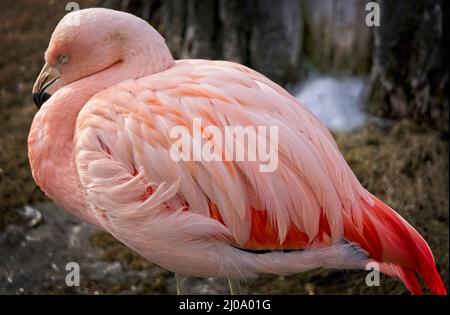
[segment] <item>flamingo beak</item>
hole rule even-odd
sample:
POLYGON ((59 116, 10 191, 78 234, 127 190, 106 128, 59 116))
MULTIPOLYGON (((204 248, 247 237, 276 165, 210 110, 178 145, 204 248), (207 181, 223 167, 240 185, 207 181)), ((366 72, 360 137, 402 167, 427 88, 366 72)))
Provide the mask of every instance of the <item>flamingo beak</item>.
POLYGON ((32 97, 34 102, 38 109, 49 99, 51 95, 46 92, 47 89, 60 78, 60 72, 55 68, 51 67, 46 63, 42 69, 33 87, 32 93, 32 97))

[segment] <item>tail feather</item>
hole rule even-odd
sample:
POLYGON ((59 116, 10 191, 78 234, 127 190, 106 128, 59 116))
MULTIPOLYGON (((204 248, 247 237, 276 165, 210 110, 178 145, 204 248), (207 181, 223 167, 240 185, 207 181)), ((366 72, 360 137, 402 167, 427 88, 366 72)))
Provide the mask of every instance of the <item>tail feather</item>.
POLYGON ((417 278, 413 270, 395 265, 387 263, 380 263, 380 271, 390 276, 399 278, 405 285, 410 292, 415 295, 422 295, 423 291, 417 278))
POLYGON ((381 272, 397 277, 402 280, 412 294, 423 294, 415 273, 419 274, 422 278, 426 286, 435 294, 446 294, 446 290, 442 280, 436 268, 432 253, 428 245, 421 235, 405 220, 391 208, 374 196, 373 195, 374 205, 367 204, 367 210, 364 214, 363 219, 363 231, 358 230, 348 219, 345 225, 345 233, 347 238, 360 244, 362 248, 369 252, 370 258, 380 263, 381 272))

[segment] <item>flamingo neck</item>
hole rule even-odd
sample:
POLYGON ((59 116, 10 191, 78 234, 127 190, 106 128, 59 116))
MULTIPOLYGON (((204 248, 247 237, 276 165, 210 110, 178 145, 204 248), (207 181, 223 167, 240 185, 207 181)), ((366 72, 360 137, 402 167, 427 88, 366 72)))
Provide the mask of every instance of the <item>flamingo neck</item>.
MULTIPOLYGON (((155 63, 135 55, 133 64, 128 57, 103 71, 66 85, 56 92, 41 108, 34 117, 28 140, 28 152, 30 164, 34 178, 39 187, 54 201, 76 216, 92 224, 99 226, 97 220, 91 215, 81 187, 74 158, 73 145, 76 120, 80 111, 92 96, 100 91, 126 79, 135 79, 165 70, 173 65, 174 62, 169 52, 168 56, 156 56, 159 62, 155 68, 155 63)), ((132 52, 136 54, 136 50, 132 52)))

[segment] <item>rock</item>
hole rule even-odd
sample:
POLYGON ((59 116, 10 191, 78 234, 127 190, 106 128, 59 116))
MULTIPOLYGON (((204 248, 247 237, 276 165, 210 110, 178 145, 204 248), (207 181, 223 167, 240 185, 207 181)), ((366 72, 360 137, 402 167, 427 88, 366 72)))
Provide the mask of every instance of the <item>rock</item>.
POLYGON ((27 224, 30 228, 34 227, 39 224, 42 220, 42 216, 39 210, 27 205, 22 208, 20 212, 25 219, 27 220, 27 224))

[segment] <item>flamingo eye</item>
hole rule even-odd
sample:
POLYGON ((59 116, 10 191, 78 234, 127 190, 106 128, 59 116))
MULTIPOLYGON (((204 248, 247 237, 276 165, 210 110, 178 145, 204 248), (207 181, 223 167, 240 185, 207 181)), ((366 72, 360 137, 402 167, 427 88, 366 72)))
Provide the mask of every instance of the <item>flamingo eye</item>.
POLYGON ((69 59, 69 56, 67 55, 60 55, 58 58, 59 63, 64 64, 68 63, 69 59))

